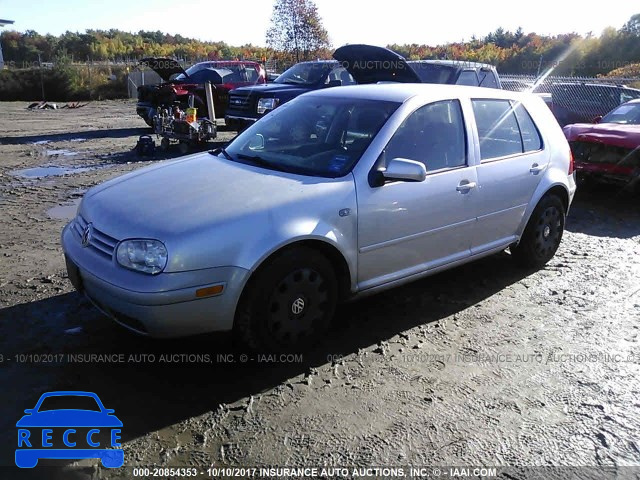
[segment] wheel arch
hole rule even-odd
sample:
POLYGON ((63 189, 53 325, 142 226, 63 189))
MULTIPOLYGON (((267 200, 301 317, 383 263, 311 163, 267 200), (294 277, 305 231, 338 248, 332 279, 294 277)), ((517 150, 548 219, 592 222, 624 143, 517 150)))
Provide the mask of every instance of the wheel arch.
POLYGON ((259 271, 264 268, 275 258, 285 252, 301 247, 309 248, 317 251, 321 254, 329 261, 333 268, 338 282, 338 298, 340 302, 350 297, 352 293, 353 273, 344 255, 337 246, 324 239, 316 238, 303 238, 294 240, 286 244, 281 245, 265 255, 255 265, 242 288, 238 301, 240 304, 240 299, 245 293, 248 287, 259 271))
POLYGON ((560 182, 556 182, 539 190, 535 196, 535 202, 531 202, 526 210, 518 230, 518 237, 521 238, 533 212, 537 206, 546 195, 554 195, 560 198, 565 209, 565 216, 568 212, 570 204, 570 195, 567 186, 560 182))

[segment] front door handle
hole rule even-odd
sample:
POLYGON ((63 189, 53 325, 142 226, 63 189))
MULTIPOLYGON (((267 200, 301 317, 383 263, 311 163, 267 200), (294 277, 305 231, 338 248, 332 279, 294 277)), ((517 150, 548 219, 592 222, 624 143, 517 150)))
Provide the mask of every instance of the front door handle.
POLYGON ((541 166, 536 163, 534 163, 531 167, 529 171, 533 174, 536 175, 542 171, 543 169, 544 171, 545 166, 541 166))
POLYGON ((469 182, 465 180, 464 179, 456 188, 456 190, 461 193, 466 193, 477 186, 476 182, 469 182))

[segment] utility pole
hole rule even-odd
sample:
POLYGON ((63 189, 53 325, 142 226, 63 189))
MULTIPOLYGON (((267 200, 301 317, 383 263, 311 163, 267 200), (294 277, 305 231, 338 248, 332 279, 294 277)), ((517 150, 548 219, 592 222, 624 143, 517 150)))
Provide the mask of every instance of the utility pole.
POLYGON ((42 101, 45 101, 45 95, 44 82, 42 66, 41 57, 41 55, 42 54, 38 53, 38 60, 39 64, 41 81, 42 97, 42 101))

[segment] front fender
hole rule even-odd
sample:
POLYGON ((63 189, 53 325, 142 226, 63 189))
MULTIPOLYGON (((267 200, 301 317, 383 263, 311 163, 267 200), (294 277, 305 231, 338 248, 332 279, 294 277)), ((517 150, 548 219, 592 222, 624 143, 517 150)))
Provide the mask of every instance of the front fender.
POLYGON ((273 229, 267 237, 247 244, 240 253, 237 260, 238 265, 254 272, 272 255, 281 249, 289 247, 298 243, 312 241, 322 242, 336 249, 344 259, 349 269, 351 289, 355 289, 357 282, 357 222, 354 204, 350 216, 340 217, 336 209, 335 221, 320 221, 301 218, 290 220, 273 229))

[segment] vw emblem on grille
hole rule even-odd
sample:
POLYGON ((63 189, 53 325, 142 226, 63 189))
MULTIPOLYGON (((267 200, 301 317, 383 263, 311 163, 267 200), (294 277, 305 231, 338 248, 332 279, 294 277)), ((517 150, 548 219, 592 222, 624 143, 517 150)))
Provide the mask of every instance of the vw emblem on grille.
POLYGON ((293 314, 298 315, 304 310, 305 306, 305 302, 303 298, 299 297, 292 303, 291 309, 293 314))
POLYGON ((81 241, 82 246, 85 247, 89 246, 93 233, 93 227, 91 223, 89 223, 85 228, 82 234, 81 241))

